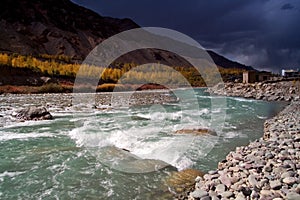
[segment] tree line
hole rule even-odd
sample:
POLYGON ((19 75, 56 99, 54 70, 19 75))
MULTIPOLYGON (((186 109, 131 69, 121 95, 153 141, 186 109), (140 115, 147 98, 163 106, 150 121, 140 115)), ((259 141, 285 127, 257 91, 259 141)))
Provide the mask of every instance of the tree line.
MULTIPOLYGON (((206 76, 206 80, 211 79, 217 79, 218 74, 213 70, 209 68, 205 68, 201 71, 201 75, 194 67, 183 67, 179 66, 169 67, 151 64, 140 67, 133 63, 115 64, 114 67, 105 68, 101 66, 97 66, 84 64, 74 63, 70 57, 62 55, 50 55, 44 54, 37 56, 0 53, 0 65, 10 66, 16 68, 28 68, 34 71, 39 72, 47 76, 64 76, 74 78, 79 75, 85 77, 98 78, 104 83, 138 84, 153 83, 165 84, 181 86, 187 85, 196 86, 205 86, 205 82, 202 75, 206 76), (78 74, 79 69, 80 69, 80 73, 78 74)), ((219 71, 223 77, 229 76, 240 76, 244 70, 238 69, 228 69, 219 67, 219 71)))

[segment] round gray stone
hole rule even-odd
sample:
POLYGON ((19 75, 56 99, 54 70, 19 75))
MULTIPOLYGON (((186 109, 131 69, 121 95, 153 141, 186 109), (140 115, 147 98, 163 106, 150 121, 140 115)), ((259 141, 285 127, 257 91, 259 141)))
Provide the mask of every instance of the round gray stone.
POLYGON ((191 193, 191 196, 195 198, 201 198, 208 195, 209 194, 205 191, 200 189, 197 189, 191 193))
POLYGON ((295 192, 289 192, 287 195, 287 200, 299 200, 300 198, 300 194, 299 194, 295 192))
POLYGON ((225 185, 221 184, 220 184, 216 186, 216 190, 215 191, 220 194, 221 193, 225 192, 225 185))

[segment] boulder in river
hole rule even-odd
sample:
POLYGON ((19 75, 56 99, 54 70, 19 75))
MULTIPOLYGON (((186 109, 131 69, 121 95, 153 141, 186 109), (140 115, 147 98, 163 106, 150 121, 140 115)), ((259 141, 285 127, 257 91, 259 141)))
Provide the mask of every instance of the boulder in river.
POLYGON ((30 107, 19 110, 16 114, 16 116, 18 119, 25 120, 48 120, 53 119, 53 116, 49 113, 45 107, 40 107, 30 106, 30 107))
POLYGON ((216 136, 217 135, 215 131, 205 128, 198 128, 196 129, 181 129, 174 132, 177 134, 185 134, 200 135, 212 135, 216 136))
POLYGON ((177 169, 169 164, 161 160, 151 159, 143 159, 133 154, 127 149, 123 149, 113 146, 107 146, 99 149, 95 151, 92 150, 94 154, 98 157, 101 163, 116 170, 121 171, 127 173, 147 173, 157 171, 162 169, 166 169, 168 171, 176 171, 177 169))
POLYGON ((198 170, 194 169, 186 169, 181 171, 176 172, 172 172, 168 178, 166 179, 166 183, 172 192, 173 191, 176 195, 177 196, 184 195, 184 193, 187 193, 195 189, 195 180, 199 175, 199 177, 203 177, 204 173, 198 170))

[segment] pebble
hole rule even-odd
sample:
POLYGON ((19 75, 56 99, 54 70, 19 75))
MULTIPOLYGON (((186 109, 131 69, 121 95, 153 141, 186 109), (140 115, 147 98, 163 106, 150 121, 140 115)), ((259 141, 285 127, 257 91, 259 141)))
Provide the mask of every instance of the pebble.
POLYGON ((200 200, 211 200, 211 197, 209 196, 203 196, 205 197, 201 197, 200 200))
POLYGON ((197 182, 199 182, 203 180, 202 177, 198 176, 197 176, 195 180, 197 182))
POLYGON ((275 158, 273 157, 275 156, 271 153, 267 153, 269 154, 266 154, 266 158, 271 159, 275 158))
POLYGON ((294 172, 289 171, 287 172, 282 173, 281 177, 282 179, 286 178, 291 177, 294 175, 294 172))
POLYGON ((253 187, 257 187, 258 183, 255 176, 254 175, 250 175, 248 178, 248 180, 251 186, 253 187))
POLYGON ((288 193, 286 197, 287 197, 287 200, 299 200, 300 198, 300 194, 299 194, 295 192, 292 192, 288 193))
POLYGON ((208 174, 213 175, 218 174, 218 171, 216 170, 210 170, 208 173, 208 174))
POLYGON ((253 190, 251 193, 251 196, 250 194, 251 199, 258 199, 259 195, 258 192, 257 192, 253 190))
POLYGON ((277 190, 281 188, 282 186, 281 182, 278 180, 273 180, 275 181, 270 181, 270 187, 275 190, 277 190))
POLYGON ((231 185, 231 181, 229 177, 227 175, 223 174, 219 177, 219 178, 223 184, 227 186, 228 187, 232 186, 231 185))
POLYGON ((287 177, 283 179, 282 182, 288 184, 289 185, 294 183, 298 180, 294 177, 287 177))
POLYGON ((238 167, 230 167, 229 170, 236 172, 237 172, 241 169, 238 167))
POLYGON ((246 196, 250 196, 252 192, 252 190, 248 187, 242 187, 241 189, 242 193, 246 196))
POLYGON ((238 195, 236 195, 236 200, 246 200, 245 196, 241 193, 238 193, 238 195))
POLYGON ((205 190, 197 189, 191 193, 191 196, 194 198, 201 198, 208 195, 208 194, 205 190))
POLYGON ((211 200, 219 200, 221 199, 216 196, 212 196, 211 200))
POLYGON ((268 190, 261 190, 260 193, 261 195, 266 196, 270 196, 274 193, 272 191, 268 190))
POLYGON ((225 192, 225 185, 221 184, 217 185, 215 190, 217 193, 221 193, 225 192))
POLYGON ((272 171, 272 167, 269 165, 268 165, 264 167, 263 171, 266 172, 271 172, 272 171))
POLYGON ((228 191, 224 192, 220 195, 225 198, 229 198, 233 196, 233 193, 231 191, 228 191))

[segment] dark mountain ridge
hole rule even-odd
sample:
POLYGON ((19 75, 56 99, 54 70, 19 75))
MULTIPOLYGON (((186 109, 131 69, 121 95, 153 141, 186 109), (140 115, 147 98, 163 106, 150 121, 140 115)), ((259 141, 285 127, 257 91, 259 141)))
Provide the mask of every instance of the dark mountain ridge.
POLYGON ((211 57, 217 66, 220 66, 226 68, 235 68, 249 70, 255 70, 252 67, 248 66, 245 65, 234 61, 232 61, 210 50, 207 50, 207 52, 211 57))
POLYGON ((82 59, 99 43, 106 38, 125 30, 140 27, 130 19, 116 19, 108 17, 103 17, 96 13, 83 7, 77 5, 68 0, 33 0, 29 1, 23 0, 4 0, 0 2, 0 26, 2 31, 0 34, 0 50, 6 52, 14 52, 22 54, 46 54, 57 55, 62 54, 82 59))
MULTIPOLYGON (((37 55, 41 54, 60 55, 66 55, 78 60, 83 60, 96 45, 107 38, 123 31, 139 27, 136 23, 129 19, 117 19, 109 17, 104 17, 90 10, 75 4, 68 0, 2 0, 0 3, 0 34, 0 52, 13 53, 17 53, 25 55, 37 55)), ((138 63, 157 62, 172 66, 190 66, 186 60, 175 54, 161 50, 145 49, 147 50, 140 50, 124 55, 116 61, 119 63, 132 62, 138 63)), ((229 60, 211 51, 207 51, 218 66, 225 68, 252 69, 252 68, 229 60)))

